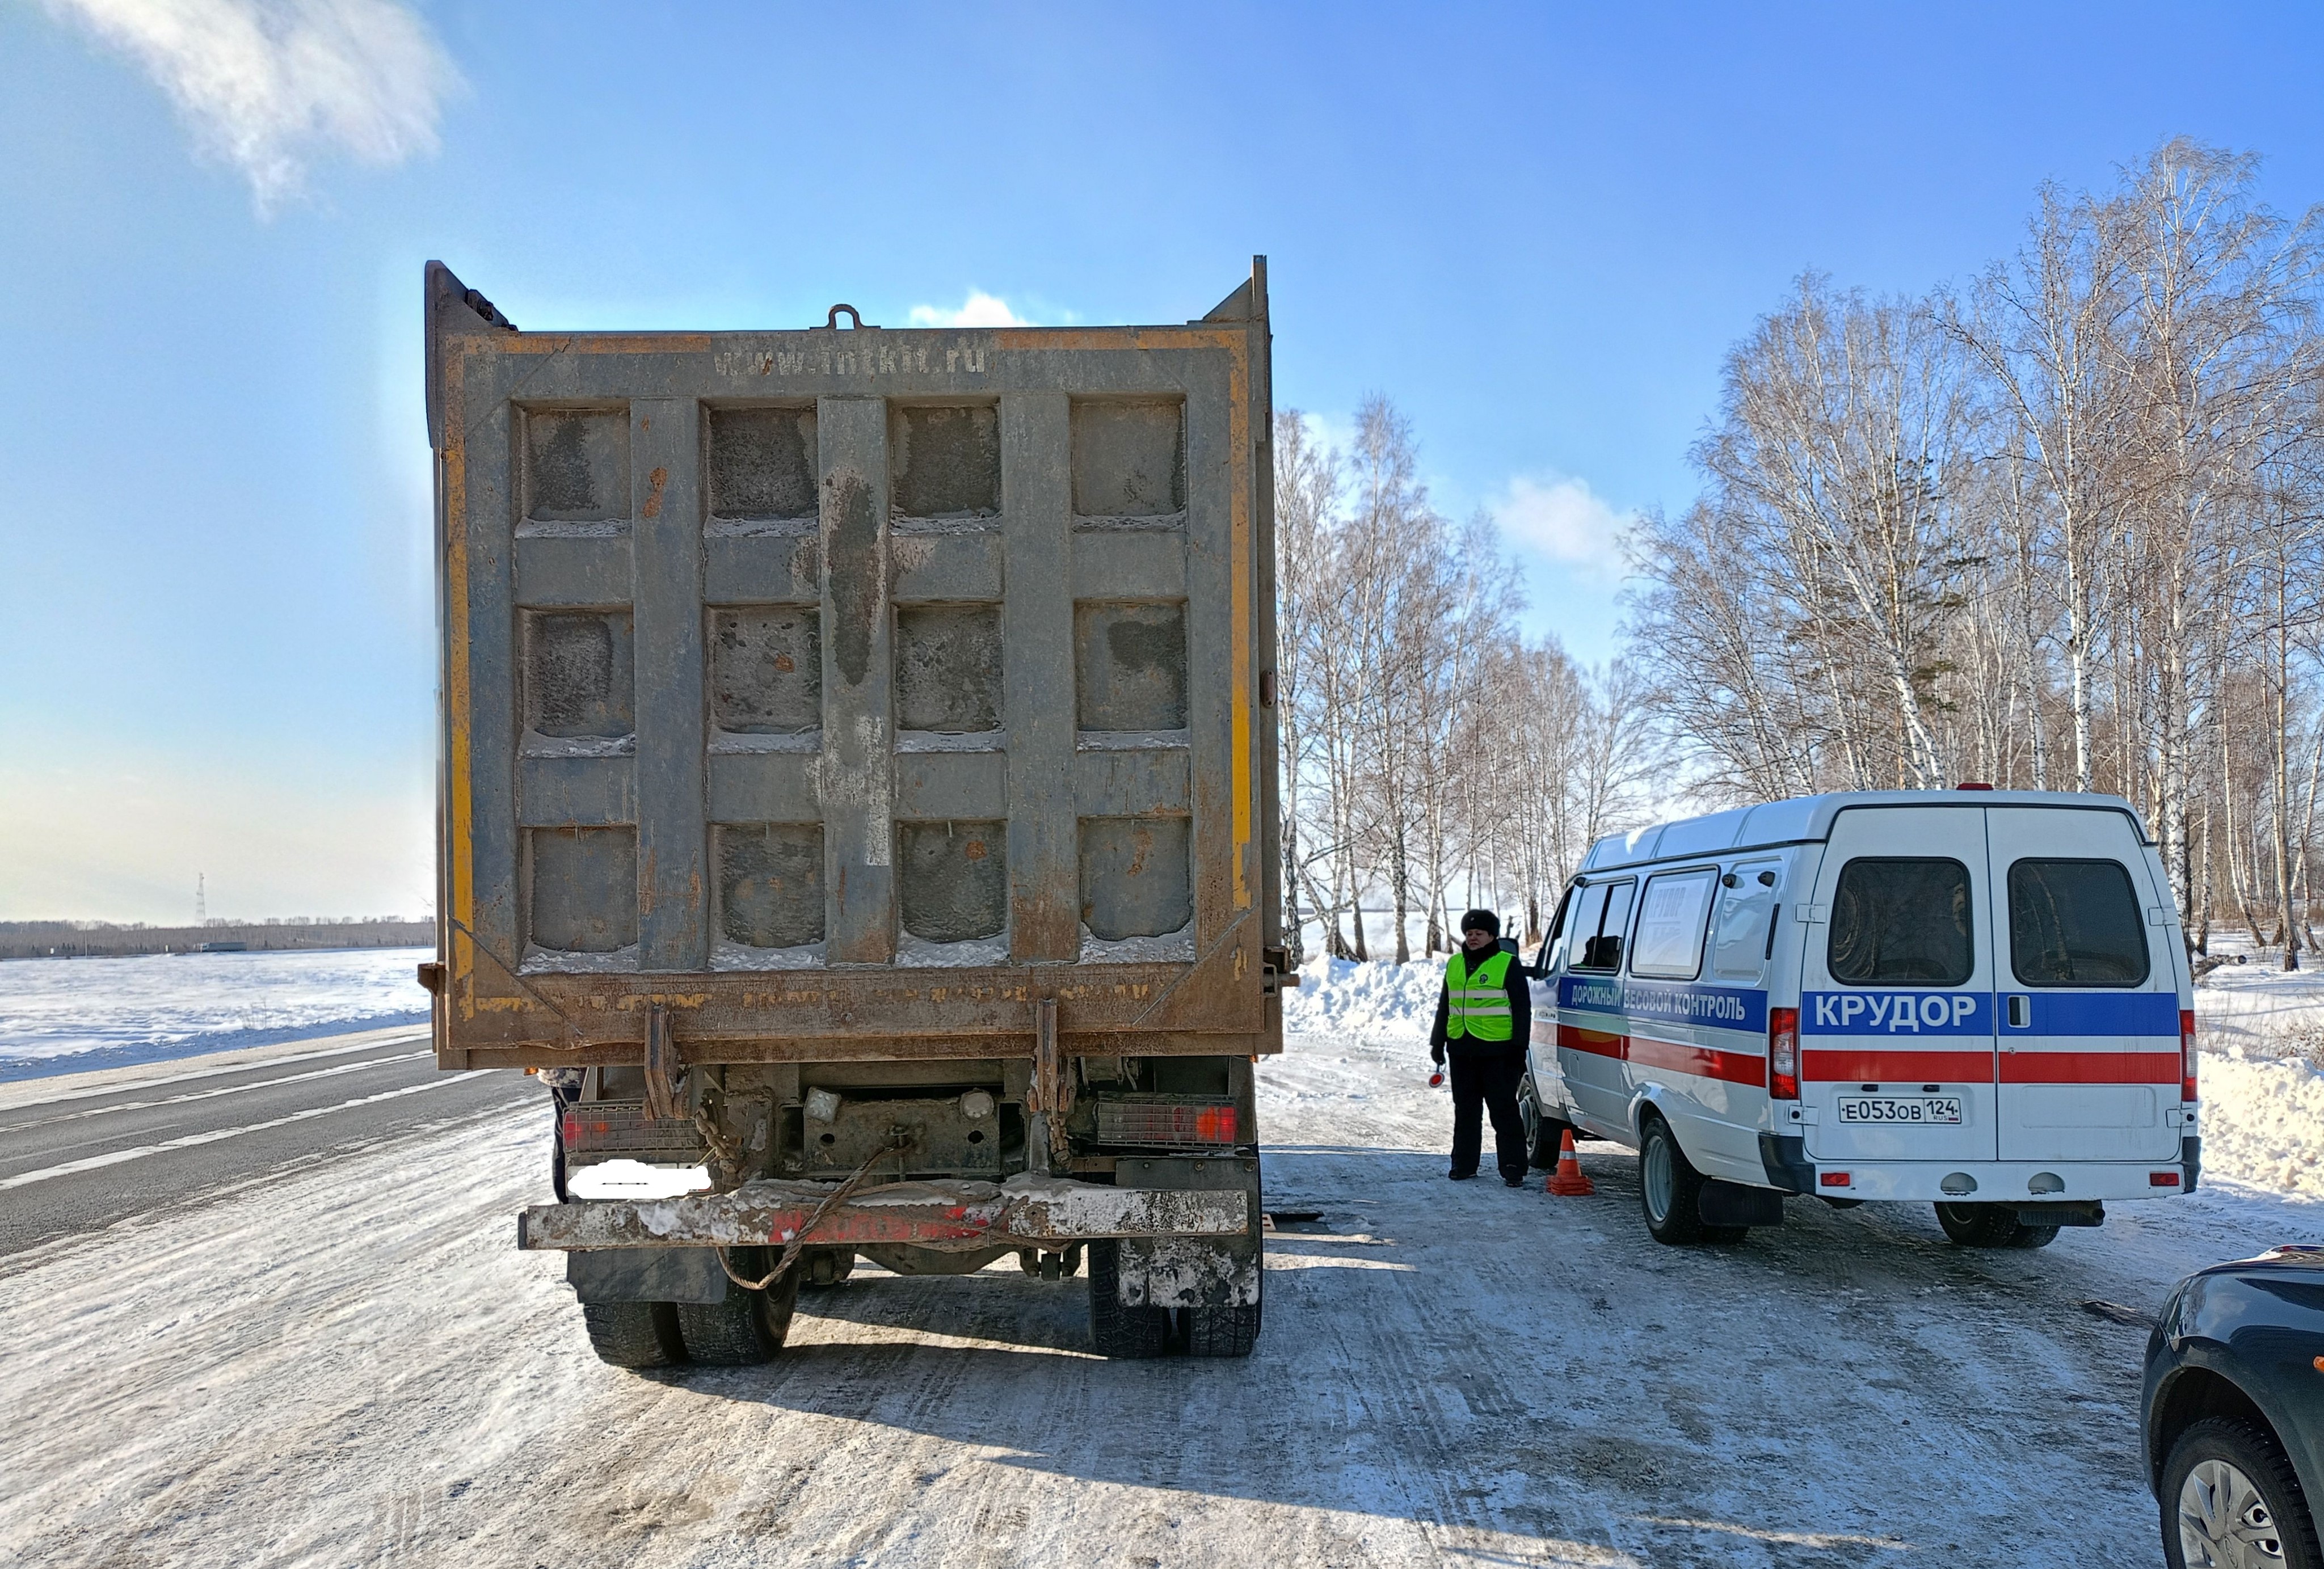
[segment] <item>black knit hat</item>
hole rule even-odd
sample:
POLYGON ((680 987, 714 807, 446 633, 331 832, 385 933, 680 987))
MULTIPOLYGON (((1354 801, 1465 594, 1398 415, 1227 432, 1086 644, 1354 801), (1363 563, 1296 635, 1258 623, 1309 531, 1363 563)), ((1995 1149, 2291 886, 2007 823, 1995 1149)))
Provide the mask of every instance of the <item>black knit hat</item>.
POLYGON ((1468 911, 1461 919, 1460 929, 1464 933, 1473 930, 1482 930, 1497 939, 1500 933, 1501 922, 1499 916, 1492 911, 1480 908, 1468 911))

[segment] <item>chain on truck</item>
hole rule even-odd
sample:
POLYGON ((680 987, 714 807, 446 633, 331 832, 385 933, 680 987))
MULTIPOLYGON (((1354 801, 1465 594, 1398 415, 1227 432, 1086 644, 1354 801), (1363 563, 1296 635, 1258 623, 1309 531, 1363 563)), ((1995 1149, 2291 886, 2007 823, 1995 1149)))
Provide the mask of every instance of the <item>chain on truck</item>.
POLYGON ((1187 325, 1122 328, 883 330, 841 305, 805 331, 524 333, 438 262, 425 272, 428 424, 435 455, 441 662, 438 960, 425 967, 439 1067, 544 1070, 557 1102, 558 1201, 522 1213, 520 1247, 562 1252, 593 1347, 619 1366, 762 1361, 780 1348, 799 1289, 833 1286, 862 1257, 899 1274, 964 1274, 1010 1256, 1045 1281, 1087 1272, 1092 1344, 1104 1355, 1247 1355, 1261 1324, 1260 1176, 1251 1069, 1281 1047, 1280 987, 1291 985, 1278 922, 1268 326, 1264 258, 1216 310, 1187 325))

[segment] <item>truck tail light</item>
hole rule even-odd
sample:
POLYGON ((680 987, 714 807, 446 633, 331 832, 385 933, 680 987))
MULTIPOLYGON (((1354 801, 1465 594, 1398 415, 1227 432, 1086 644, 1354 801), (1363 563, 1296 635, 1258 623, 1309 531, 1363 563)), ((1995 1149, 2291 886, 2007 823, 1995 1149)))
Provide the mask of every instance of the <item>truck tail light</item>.
POLYGON ((1779 1007, 1769 1010, 1769 1093, 1774 1099, 1800 1100, 1798 1048, 1797 1009, 1779 1007))
POLYGON ((2198 1101, 2198 1062, 2195 1016, 2191 1010, 2181 1010, 2179 1014, 2181 1048, 2181 1100, 2190 1106, 2198 1101))
POLYGON ((1100 1098, 1095 1110, 1096 1134, 1101 1142, 1163 1147, 1233 1145, 1240 1133, 1238 1109, 1234 1103, 1186 1101, 1171 1098, 1121 1096, 1100 1098))

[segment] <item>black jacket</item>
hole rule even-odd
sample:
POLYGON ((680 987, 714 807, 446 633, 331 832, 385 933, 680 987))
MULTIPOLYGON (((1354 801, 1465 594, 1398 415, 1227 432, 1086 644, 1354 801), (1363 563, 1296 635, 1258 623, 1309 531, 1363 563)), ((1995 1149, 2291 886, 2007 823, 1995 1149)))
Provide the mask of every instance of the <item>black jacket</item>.
MULTIPOLYGON (((1532 1005, 1529 976, 1514 943, 1503 939, 1500 946, 1512 956, 1505 978, 1505 989, 1509 998, 1512 1023, 1512 1038, 1505 1042, 1479 1041, 1471 1037, 1452 1041, 1446 1034, 1449 1014, 1449 981, 1442 983, 1430 1037, 1431 1057, 1439 1060, 1446 1051, 1467 1057, 1524 1052, 1529 1048, 1532 1005)), ((1487 949, 1483 957, 1489 958, 1491 950, 1487 949)))

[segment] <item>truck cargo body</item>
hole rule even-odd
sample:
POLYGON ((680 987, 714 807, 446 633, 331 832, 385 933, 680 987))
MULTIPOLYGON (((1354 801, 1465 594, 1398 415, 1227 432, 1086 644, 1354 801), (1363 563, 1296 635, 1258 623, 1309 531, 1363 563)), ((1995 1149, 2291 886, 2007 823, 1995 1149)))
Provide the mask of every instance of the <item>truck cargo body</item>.
MULTIPOLYGON (((646 1234, 622 1200, 576 1201, 526 1223, 528 1246, 689 1252, 697 1286, 742 1216, 790 1215, 843 1177, 874 1182, 818 1223, 817 1245, 877 1234, 900 1264, 962 1268, 973 1254, 1114 1242, 1124 1301, 1161 1310, 1198 1305, 1156 1260, 1172 1238, 1217 1247, 1220 1207, 1110 1195, 1065 1203, 1075 1186, 1117 1188, 1127 1160, 1148 1193, 1213 1191, 1231 1169, 1249 1211, 1210 1298, 1256 1300, 1258 1198, 1250 1064, 1280 1045, 1268 353, 1263 263, 1210 317, 1177 327, 895 330, 860 326, 847 307, 801 332, 522 333, 437 263, 427 273, 429 421, 437 463, 442 671, 439 963, 429 970, 438 1064, 558 1070, 566 1170, 617 1158, 708 1171, 683 1225, 646 1234), (944 1204, 1021 1229, 901 1219, 911 1194, 890 1193, 880 1228, 880 1182, 939 1185, 944 1204)), ((678 1274, 599 1262, 576 1267, 607 1300, 678 1274)))

